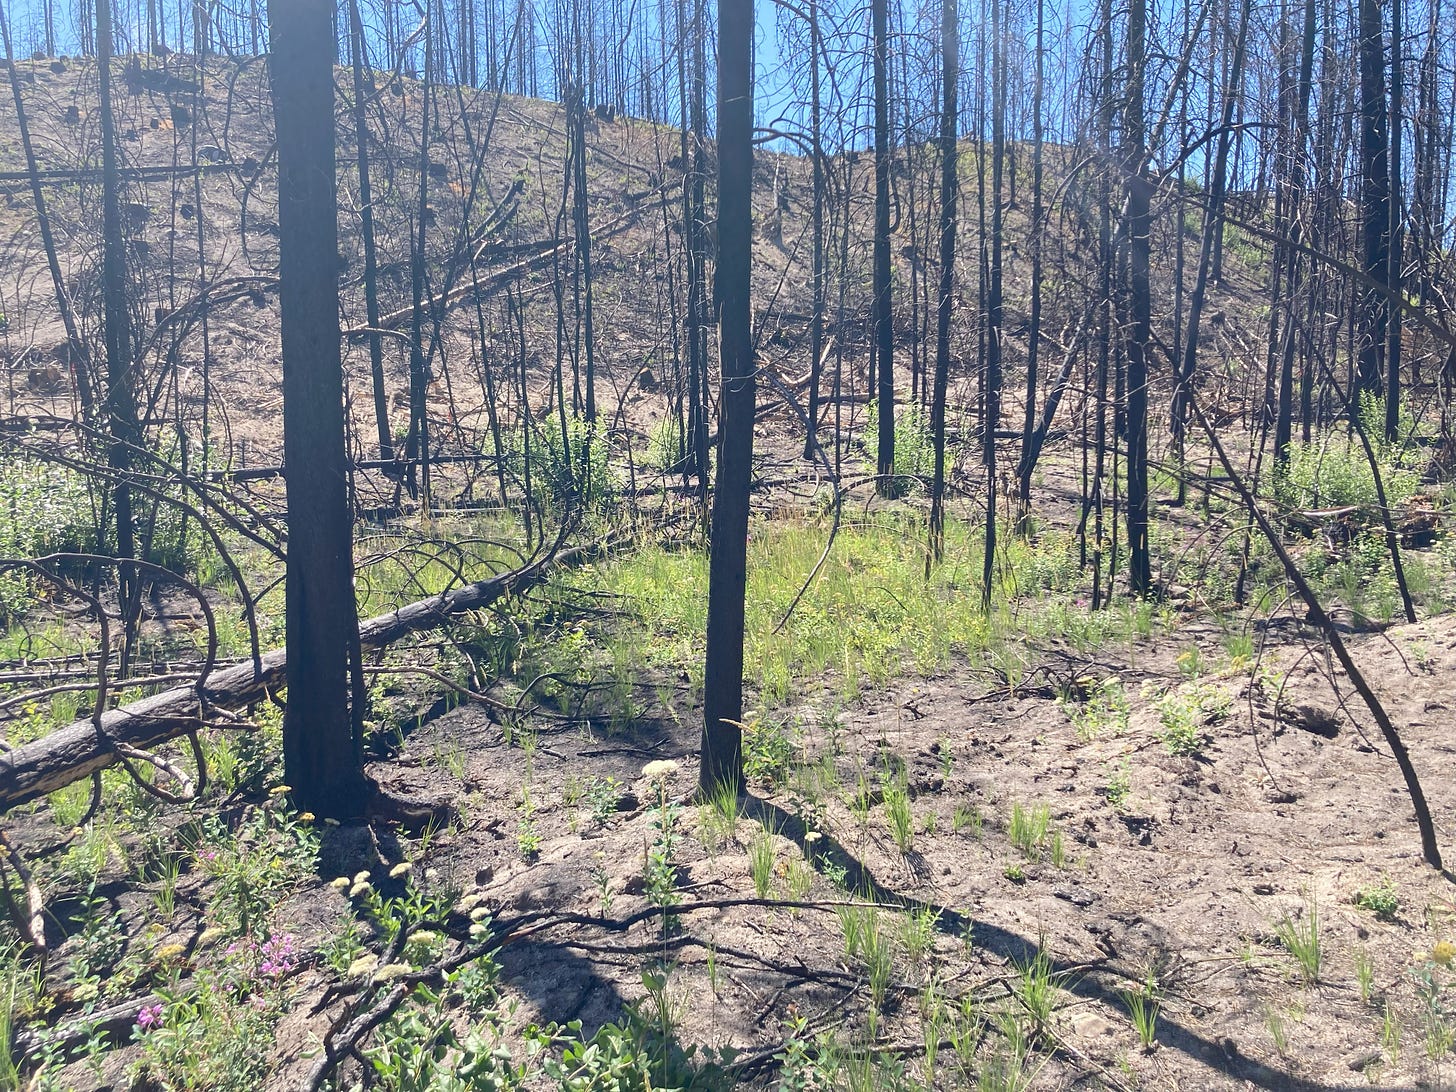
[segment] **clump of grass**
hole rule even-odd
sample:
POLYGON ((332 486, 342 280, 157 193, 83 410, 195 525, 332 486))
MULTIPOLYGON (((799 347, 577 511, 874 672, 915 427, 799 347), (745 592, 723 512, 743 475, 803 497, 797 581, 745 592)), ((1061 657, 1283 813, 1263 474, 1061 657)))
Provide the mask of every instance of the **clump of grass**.
POLYGON ((750 872, 757 897, 762 899, 767 897, 770 889, 775 859, 775 852, 772 835, 766 830, 760 829, 749 845, 749 854, 750 872))
POLYGON ((1050 809, 1048 805, 1038 804, 1028 809, 1019 803, 1013 803, 1009 827, 1009 837, 1012 845, 1030 859, 1039 859, 1048 839, 1050 828, 1050 809))
POLYGON ((913 847, 914 835, 914 825, 907 789, 902 781, 886 786, 883 791, 883 802, 889 827, 897 847, 903 855, 913 847))
POLYGON ((979 840, 982 834, 984 819, 978 807, 973 805, 957 805, 954 810, 952 818, 952 828, 955 834, 968 833, 974 840, 979 840))
POLYGON ((1275 925, 1275 935, 1294 959, 1306 984, 1313 985, 1318 981, 1322 965, 1322 948, 1316 895, 1312 888, 1307 895, 1306 912, 1300 920, 1286 913, 1275 925))
POLYGON ((1150 974, 1139 988, 1123 992, 1122 996, 1144 1051, 1151 1050, 1156 1040, 1157 1023, 1160 1013, 1160 996, 1155 979, 1150 974))
POLYGON ((1360 999, 1363 1004, 1369 1004, 1374 992, 1374 961, 1367 949, 1358 946, 1354 953, 1354 962, 1360 999))
POLYGON ((1033 1035, 1038 1035, 1048 1030, 1060 990, 1061 980, 1044 948, 1039 947, 1034 956, 1027 961, 1013 960, 1015 974, 1010 983, 1011 992, 1031 1020, 1033 1035))

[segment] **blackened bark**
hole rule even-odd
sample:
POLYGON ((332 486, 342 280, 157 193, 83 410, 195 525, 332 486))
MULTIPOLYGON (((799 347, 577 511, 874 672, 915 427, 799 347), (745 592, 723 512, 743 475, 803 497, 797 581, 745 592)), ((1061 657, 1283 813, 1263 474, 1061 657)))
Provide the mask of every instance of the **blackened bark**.
POLYGON ((890 239, 890 152, 888 86, 888 33, 887 0, 872 0, 873 95, 875 140, 875 216, 873 236, 873 327, 872 370, 875 377, 878 428, 877 449, 878 490, 885 496, 894 492, 894 387, 890 239))
POLYGON ((737 793, 744 787, 741 740, 744 627, 748 522, 755 405, 755 379, 750 308, 752 140, 752 6, 736 0, 719 0, 718 134, 719 164, 719 223, 734 225, 734 230, 719 231, 715 294, 719 304, 722 387, 720 401, 719 456, 712 508, 704 718, 699 786, 708 794, 724 786, 737 793))
POLYGON ((1151 341, 1150 238, 1151 223, 1150 206, 1152 183, 1147 173, 1143 103, 1146 58, 1146 0, 1131 0, 1128 17, 1127 44, 1128 83, 1125 122, 1126 215, 1128 258, 1128 316, 1126 342, 1126 410, 1127 482, 1126 505, 1130 589, 1137 595, 1146 594, 1152 586, 1148 534, 1149 513, 1147 450, 1147 356, 1151 341))
POLYGON ((926 568, 942 559, 944 540, 945 426, 950 350, 950 335, 955 285, 955 256, 958 195, 958 85, 959 73, 957 0, 942 0, 942 103, 940 136, 941 168, 941 194, 939 251, 940 269, 937 305, 936 351, 930 425, 934 449, 929 536, 931 549, 926 568))
POLYGON ((109 431, 108 464, 113 476, 117 556, 119 560, 119 600, 123 616, 122 674, 128 664, 140 601, 137 570, 125 562, 137 556, 132 495, 128 480, 134 452, 142 446, 133 385, 132 340, 127 299, 124 239, 122 230, 115 125, 111 99, 112 28, 110 0, 96 0, 97 60, 102 157, 103 239, 102 280, 107 382, 105 409, 109 431))
POLYGON ((393 459, 393 441, 388 412, 388 401, 385 387, 377 280, 377 262, 368 145, 369 134, 364 106, 370 89, 365 76, 365 39, 357 0, 349 0, 350 42, 354 100, 353 107, 364 263, 364 287, 373 395, 380 459, 393 459))
POLYGON ((1389 284, 1390 177, 1388 168, 1384 68, 1384 39, 1379 0, 1359 0, 1360 134, 1362 246, 1365 272, 1376 283, 1362 292, 1359 322, 1357 390, 1352 393, 1350 413, 1358 413, 1359 393, 1380 394, 1383 384, 1383 369, 1389 312, 1388 296, 1380 289, 1389 284))
POLYGON ((269 0, 272 84, 278 149, 285 462, 289 521, 286 591, 286 643, 292 678, 283 725, 285 773, 299 807, 332 818, 358 817, 369 803, 369 785, 362 772, 358 692, 350 694, 359 677, 359 626, 354 595, 350 512, 348 508, 337 282, 338 275, 333 98, 331 0, 269 0))

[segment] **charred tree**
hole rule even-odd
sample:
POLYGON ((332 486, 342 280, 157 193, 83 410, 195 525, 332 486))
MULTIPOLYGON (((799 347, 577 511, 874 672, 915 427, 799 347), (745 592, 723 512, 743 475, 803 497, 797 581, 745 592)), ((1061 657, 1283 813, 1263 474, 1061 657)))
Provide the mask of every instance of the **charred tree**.
POLYGON ((873 343, 871 372, 874 378, 878 426, 877 447, 878 490, 885 496, 894 494, 894 378, 893 355, 894 340, 891 289, 890 224, 890 149, 888 83, 888 27, 887 0, 871 0, 872 20, 875 200, 873 237, 872 306, 873 343))
POLYGON ((269 0, 271 52, 270 74, 277 131, 284 406, 284 442, 289 520, 286 589, 286 647, 293 675, 283 725, 285 775, 300 808, 334 818, 358 817, 368 805, 372 787, 363 774, 361 745, 362 687, 358 618, 353 586, 352 528, 347 496, 347 468, 337 285, 338 270, 333 99, 331 0, 269 0))
POLYGON ((753 83, 752 78, 753 8, 736 0, 718 0, 718 223, 735 225, 735 230, 719 231, 715 291, 719 309, 721 383, 718 464, 712 506, 703 733, 699 786, 708 795, 724 787, 739 793, 745 785, 742 762, 743 664, 747 547, 755 407, 755 368, 750 307, 751 265, 753 83))

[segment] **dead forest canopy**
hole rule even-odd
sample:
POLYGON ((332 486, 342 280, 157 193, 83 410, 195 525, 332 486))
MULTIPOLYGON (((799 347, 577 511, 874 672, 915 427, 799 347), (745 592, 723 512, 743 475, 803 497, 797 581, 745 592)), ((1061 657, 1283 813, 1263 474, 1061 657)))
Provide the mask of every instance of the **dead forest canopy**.
MULTIPOLYGON (((284 390, 288 147, 263 0, 0 0, 0 400, 0 899, 0 1087, 186 1087, 491 1088, 1143 1086, 1237 1078, 1264 1087, 1332 1088, 1327 1056, 1363 1080, 1439 1084, 1456 1036, 1450 890, 1433 886, 1450 833, 1449 751, 1398 713, 1406 678, 1435 672, 1429 634, 1404 655, 1391 627, 1440 627, 1456 593, 1451 212, 1456 25, 1440 0, 1044 4, 1045 0, 756 4, 751 131, 724 110, 742 28, 703 0, 347 0, 331 22, 343 460, 361 651, 350 660, 352 759, 384 788, 395 824, 340 824, 285 783, 289 548, 320 514, 288 506, 284 390), (1360 1003, 1330 1001, 1315 881, 1258 942, 1294 961, 1303 994, 1260 1002, 1257 961, 1219 954, 1225 1023, 1203 1043, 1196 987, 1167 945, 1121 964, 1110 946, 1059 964, 1021 919, 987 923, 928 894, 950 838, 1006 841, 987 883, 1086 908, 1099 840, 1047 805, 995 797, 970 755, 1042 745, 1044 731, 934 724, 900 753, 855 713, 923 683, 948 704, 952 679, 1068 737, 1068 764, 1147 722, 1173 796, 1206 783, 1232 727, 1351 738, 1400 795, 1351 903, 1388 929, 1350 951, 1360 1003), (611 950, 616 1002, 508 999, 547 936, 569 933, 586 964, 611 950), (736 630, 711 631, 709 527, 747 553, 736 630), (1134 1051, 1091 1046, 1056 999, 1071 994, 1130 1025, 1134 1051), (786 970, 757 945, 784 922, 819 962, 786 970), (705 788, 690 854, 691 766, 705 717, 705 788), (1345 1037, 1289 1047, 1309 1005, 1345 1037), (686 984, 715 998, 708 1030, 680 1002, 686 984), (1387 867, 1432 897, 1403 907, 1387 867), (746 193, 728 188, 752 143, 746 193), (714 658, 726 631, 743 660, 714 658)), ((1143 846, 1126 753, 1081 787, 1143 846)), ((1261 806, 1293 805, 1262 751, 1249 751, 1261 806)), ((895 731, 926 714, 907 697, 895 731)))

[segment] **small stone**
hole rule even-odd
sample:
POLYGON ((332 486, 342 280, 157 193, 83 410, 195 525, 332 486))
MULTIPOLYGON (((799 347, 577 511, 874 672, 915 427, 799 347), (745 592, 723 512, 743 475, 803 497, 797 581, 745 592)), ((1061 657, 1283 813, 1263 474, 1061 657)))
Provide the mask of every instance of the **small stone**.
POLYGON ((494 877, 494 866, 487 865, 478 869, 475 874, 475 883, 479 886, 483 886, 490 883, 494 877))
POLYGON ((1353 1053, 1345 1058, 1345 1064, 1350 1070, 1358 1072, 1363 1070, 1382 1061, 1383 1057, 1381 1049, 1373 1048, 1353 1053))
POLYGON ((1109 1036, 1114 1033, 1113 1025, 1103 1017, 1092 1013, 1082 1013, 1072 1017, 1073 1026, 1078 1035, 1087 1038, 1095 1038, 1109 1036))
POLYGON ((1091 906, 1095 900, 1095 896, 1091 892, 1084 888, 1072 885, 1061 885, 1053 889, 1054 896, 1069 902, 1076 906, 1083 908, 1091 906))

